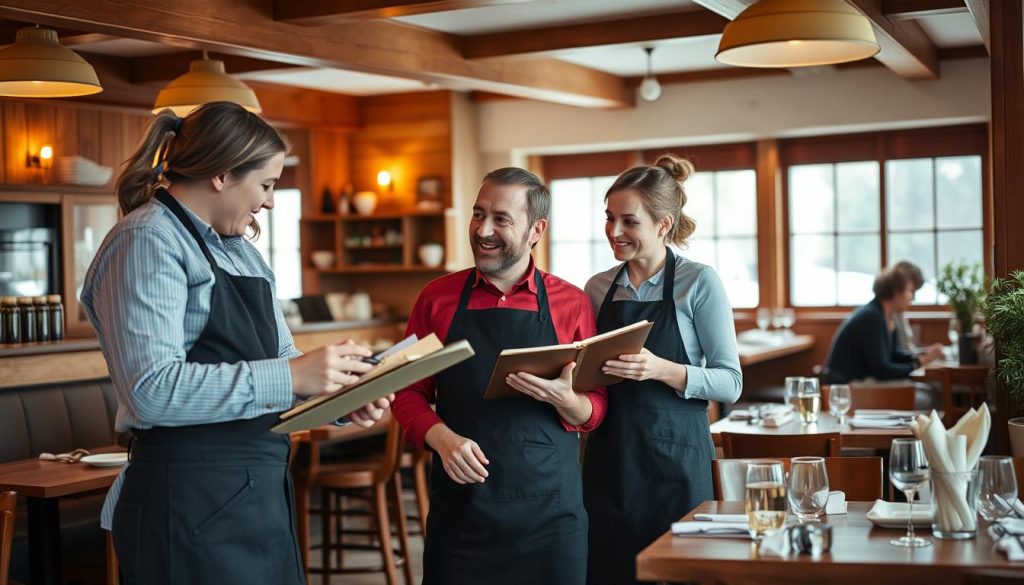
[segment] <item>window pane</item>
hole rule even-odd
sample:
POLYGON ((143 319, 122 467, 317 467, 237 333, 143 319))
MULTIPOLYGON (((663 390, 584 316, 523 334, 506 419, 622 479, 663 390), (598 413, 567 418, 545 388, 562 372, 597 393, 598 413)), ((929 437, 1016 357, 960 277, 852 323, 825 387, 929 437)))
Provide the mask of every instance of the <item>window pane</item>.
POLYGON ((939 228, 948 227, 982 227, 982 201, 981 156, 968 156, 966 157, 948 157, 936 159, 937 224, 939 228))
POLYGON ((790 254, 791 262, 791 298, 793 306, 824 306, 835 305, 837 299, 834 248, 834 236, 796 235, 791 238, 790 254))
POLYGON ((872 287, 875 277, 880 271, 880 235, 838 236, 838 304, 843 305, 860 305, 872 299, 872 287))
POLYGON ((967 231, 960 231, 938 232, 937 255, 939 269, 951 262, 961 262, 983 264, 983 242, 981 230, 971 230, 967 231))
POLYGON ((591 238, 595 240, 600 240, 606 243, 605 228, 606 218, 605 211, 606 207, 604 199, 608 189, 613 184, 616 177, 597 177, 592 179, 591 184, 591 215, 592 219, 591 232, 591 238))
POLYGON ((916 293, 914 304, 932 304, 936 303, 935 278, 936 271, 934 256, 935 246, 934 237, 932 231, 922 233, 893 233, 888 236, 888 256, 886 264, 890 266, 904 260, 912 262, 921 269, 925 280, 925 285, 916 293))
POLYGON ((920 228, 932 228, 934 223, 933 198, 932 190, 933 180, 932 175, 933 159, 886 160, 887 225, 890 230, 900 230, 920 228))
POLYGON ((260 221, 261 232, 258 238, 250 241, 261 254, 265 262, 273 269, 270 246, 273 235, 272 222, 268 220, 267 216, 258 221, 260 221))
POLYGON ((684 213, 694 219, 697 224, 697 232, 704 237, 712 237, 716 234, 713 191, 714 173, 706 172, 698 172, 686 181, 685 186, 687 197, 687 202, 683 209, 684 213))
POLYGON ((875 161, 836 164, 837 201, 837 228, 839 232, 862 231, 877 231, 880 226, 879 166, 875 161))
POLYGON ((689 244, 684 253, 686 257, 694 261, 711 266, 716 266, 718 265, 714 240, 710 238, 705 238, 695 237, 690 240, 689 244))
POLYGON ((756 173, 752 170, 715 172, 717 235, 757 235, 756 185, 756 173))
POLYGON ((552 241, 567 241, 584 242, 589 241, 593 230, 591 218, 593 218, 591 180, 584 178, 551 181, 552 205, 551 215, 552 229, 551 237, 552 241))
POLYGON ((275 277, 278 299, 290 299, 302 297, 301 284, 301 263, 299 249, 274 251, 272 265, 275 277))
POLYGON ((735 308, 748 308, 757 306, 759 299, 759 287, 757 267, 757 246, 756 238, 733 238, 718 240, 718 262, 716 269, 722 281, 731 304, 735 308))
POLYGON ((588 277, 599 272, 602 272, 618 264, 607 240, 603 239, 602 240, 591 243, 591 260, 590 264, 591 272, 588 277))
POLYGON ((551 272, 561 278, 581 288, 585 286, 587 280, 593 275, 590 256, 592 244, 588 242, 561 242, 556 246, 552 245, 551 272))
POLYGON ((835 197, 833 185, 833 164, 822 165, 800 165, 790 167, 788 187, 789 191, 789 213, 791 233, 828 233, 834 231, 834 205, 835 197))
POLYGON ((285 189, 274 192, 275 208, 269 212, 273 215, 273 225, 272 236, 274 251, 281 251, 299 248, 299 222, 301 214, 301 192, 296 189, 285 189))

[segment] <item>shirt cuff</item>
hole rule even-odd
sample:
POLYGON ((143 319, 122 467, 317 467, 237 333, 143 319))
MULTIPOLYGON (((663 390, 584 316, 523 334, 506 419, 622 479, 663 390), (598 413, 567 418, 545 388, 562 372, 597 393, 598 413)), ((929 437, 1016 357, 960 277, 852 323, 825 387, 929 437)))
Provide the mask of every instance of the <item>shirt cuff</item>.
POLYGON ((684 365, 687 376, 687 386, 683 391, 676 390, 676 394, 681 398, 690 399, 705 399, 707 393, 707 389, 704 384, 705 381, 704 372, 700 371, 702 368, 697 367, 690 365, 684 365))
POLYGON ((429 448, 425 441, 425 435, 435 425, 443 422, 436 412, 428 408, 428 410, 416 416, 411 420, 406 428, 406 441, 415 447, 420 448, 429 448))
POLYGON ((564 429, 569 432, 589 432, 594 430, 597 426, 598 417, 600 416, 599 407, 597 403, 597 399, 593 392, 588 392, 586 396, 591 403, 592 407, 592 412, 587 421, 580 425, 573 425, 567 422, 563 419, 560 419, 564 429))
POLYGON ((256 413, 261 414, 284 411, 291 407, 293 402, 292 383, 288 359, 282 358, 260 360, 249 362, 251 372, 254 397, 253 408, 256 413))

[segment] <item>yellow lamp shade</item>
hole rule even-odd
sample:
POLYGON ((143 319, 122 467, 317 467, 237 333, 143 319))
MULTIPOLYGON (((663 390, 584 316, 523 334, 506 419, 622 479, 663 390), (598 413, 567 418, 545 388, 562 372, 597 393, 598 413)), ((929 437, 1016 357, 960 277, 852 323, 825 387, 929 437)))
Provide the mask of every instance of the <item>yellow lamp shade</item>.
POLYGON ((761 0, 743 11, 724 28, 716 59, 730 65, 766 68, 786 68, 833 64, 858 60, 874 56, 879 50, 871 22, 844 0, 761 0))
POLYGON ((60 45, 55 30, 36 27, 27 27, 17 31, 15 43, 0 50, 0 96, 28 98, 59 98, 95 94, 103 90, 93 67, 76 53, 60 45))
POLYGON ((247 110, 257 114, 262 111, 254 91, 242 82, 227 75, 222 61, 205 58, 191 62, 189 72, 175 79, 159 92, 152 111, 154 114, 169 107, 178 117, 184 117, 202 104, 217 101, 227 101, 237 103, 247 110))

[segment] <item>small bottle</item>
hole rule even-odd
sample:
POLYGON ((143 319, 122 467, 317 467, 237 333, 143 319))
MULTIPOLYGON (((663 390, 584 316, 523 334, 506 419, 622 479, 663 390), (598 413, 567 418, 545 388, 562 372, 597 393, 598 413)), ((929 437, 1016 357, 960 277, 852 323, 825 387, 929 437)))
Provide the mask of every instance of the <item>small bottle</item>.
POLYGON ((343 215, 348 215, 351 211, 351 201, 353 193, 352 184, 347 184, 339 196, 337 207, 338 214, 343 215))
POLYGON ((323 190, 322 195, 321 210, 323 214, 328 215, 335 213, 335 206, 332 194, 330 188, 326 187, 323 190))
POLYGON ((36 312, 32 297, 18 297, 18 305, 21 317, 21 341, 25 343, 31 343, 36 341, 36 312))
POLYGON ((17 304, 17 298, 13 296, 7 296, 0 299, 0 336, 2 336, 2 343, 9 344, 21 343, 20 311, 17 304))
POLYGON ((63 309, 61 295, 49 295, 46 297, 49 308, 49 325, 50 339, 54 341, 63 339, 64 334, 63 309))
POLYGON ((50 311, 46 296, 38 296, 33 298, 33 302, 36 314, 36 341, 41 342, 47 342, 51 340, 50 329, 50 319, 49 315, 50 311))

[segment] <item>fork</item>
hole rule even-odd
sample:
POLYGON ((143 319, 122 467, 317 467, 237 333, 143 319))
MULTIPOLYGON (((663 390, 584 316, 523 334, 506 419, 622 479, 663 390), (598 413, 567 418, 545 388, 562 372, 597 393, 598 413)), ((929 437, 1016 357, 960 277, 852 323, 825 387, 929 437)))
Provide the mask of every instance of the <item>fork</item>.
POLYGON ((1014 505, 998 494, 992 494, 994 500, 1000 508, 1008 514, 1010 514, 1019 519, 1024 519, 1024 515, 1017 511, 1014 505))

